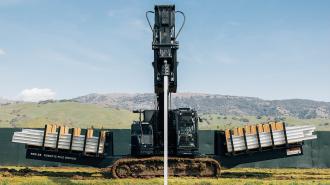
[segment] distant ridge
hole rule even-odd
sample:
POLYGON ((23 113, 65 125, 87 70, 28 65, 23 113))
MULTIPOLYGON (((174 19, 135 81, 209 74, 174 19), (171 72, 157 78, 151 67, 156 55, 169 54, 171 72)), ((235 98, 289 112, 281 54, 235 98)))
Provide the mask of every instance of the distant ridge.
MULTIPOLYGON (((132 121, 138 119, 138 115, 132 113, 132 109, 154 109, 155 96, 151 93, 133 94, 118 93, 112 94, 94 94, 96 93, 71 99, 55 100, 49 100, 37 102, 25 102, 1 100, 0 109, 0 127, 19 128, 42 128, 45 123, 53 123, 75 127, 85 128, 89 127, 102 128, 129 128, 132 121)), ((273 100, 275 101, 263 100, 258 98, 195 93, 182 93, 173 95, 172 102, 172 108, 181 107, 189 107, 197 109, 202 120, 199 124, 199 129, 222 129, 238 127, 247 124, 253 124, 276 120, 284 121, 289 125, 314 125, 319 130, 330 130, 330 103, 308 100, 293 99, 291 100, 273 100)))
MULTIPOLYGON (((172 108, 181 107, 190 107, 195 109, 202 113, 211 113, 223 115, 235 115, 242 116, 246 115, 257 116, 269 116, 276 117, 289 116, 302 119, 321 118, 330 118, 330 103, 318 101, 299 99, 277 100, 265 100, 258 98, 212 94, 194 93, 177 93, 172 95, 172 108)), ((72 101, 81 102, 79 103, 96 104, 121 109, 133 110, 134 109, 154 109, 155 95, 151 93, 134 94, 120 93, 100 94, 94 93, 72 99, 72 101)))

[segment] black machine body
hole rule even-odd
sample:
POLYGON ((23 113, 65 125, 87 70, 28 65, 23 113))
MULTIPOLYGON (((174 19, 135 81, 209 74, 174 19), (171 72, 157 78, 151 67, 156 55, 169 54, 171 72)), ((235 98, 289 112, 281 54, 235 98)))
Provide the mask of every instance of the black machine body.
MULTIPOLYGON (((169 127, 169 154, 174 156, 187 155, 198 155, 198 116, 196 111, 192 109, 186 108, 180 108, 182 109, 169 110, 169 122, 168 120, 169 127)), ((163 154, 163 127, 157 119, 159 115, 157 110, 146 110, 142 111, 134 111, 143 114, 143 118, 138 121, 134 121, 131 127, 131 154, 144 156, 145 155, 159 155, 163 154)))

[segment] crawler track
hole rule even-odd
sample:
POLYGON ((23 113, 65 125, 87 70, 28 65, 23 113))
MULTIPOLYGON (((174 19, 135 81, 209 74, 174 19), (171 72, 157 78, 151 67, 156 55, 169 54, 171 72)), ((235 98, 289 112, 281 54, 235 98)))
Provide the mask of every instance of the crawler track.
MULTIPOLYGON (((163 157, 148 157, 146 158, 124 158, 117 161, 110 167, 103 170, 103 172, 112 177, 117 178, 127 178, 131 177, 138 178, 143 178, 158 177, 163 176, 163 157)), ((175 176, 179 177, 184 176, 210 177, 218 177, 220 174, 220 164, 216 160, 209 158, 204 157, 196 158, 189 158, 169 157, 168 162, 168 174, 171 176, 175 176)))

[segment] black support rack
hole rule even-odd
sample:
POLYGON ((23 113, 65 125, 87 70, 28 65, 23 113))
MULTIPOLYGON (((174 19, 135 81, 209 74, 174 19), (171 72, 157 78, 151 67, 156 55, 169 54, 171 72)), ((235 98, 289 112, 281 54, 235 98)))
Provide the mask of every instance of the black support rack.
POLYGON ((243 132, 244 142, 246 148, 246 152, 248 152, 249 149, 248 148, 246 134, 246 130, 247 129, 243 128, 243 132))
POLYGON ((58 130, 56 141, 56 148, 55 148, 57 152, 58 148, 59 141, 61 129, 63 127, 60 126, 58 130))
POLYGON ((234 145, 233 141, 232 130, 229 130, 230 134, 231 145, 232 151, 231 153, 234 155, 235 154, 234 145))
POLYGON ((286 127, 285 123, 283 121, 283 131, 285 139, 286 146, 288 147, 289 143, 288 142, 287 134, 286 127))
POLYGON ((46 123, 44 130, 44 132, 42 144, 42 149, 45 150, 45 143, 47 132, 48 125, 46 123))
POLYGON ((260 135, 259 128, 260 127, 256 126, 257 139, 258 141, 259 151, 262 151, 262 148, 260 140, 260 135))
POLYGON ((273 125, 269 124, 270 131, 272 146, 272 148, 276 148, 275 147, 274 139, 272 126, 273 125))
POLYGON ((101 139, 102 134, 102 130, 100 130, 99 133, 98 141, 96 153, 96 156, 99 156, 99 150, 101 139))
POLYGON ((72 148, 74 135, 74 128, 72 128, 71 131, 70 145, 69 149, 70 151, 71 152, 72 152, 72 148))
POLYGON ((83 153, 85 156, 86 152, 85 149, 86 151, 86 146, 87 140, 88 130, 86 130, 85 135, 83 149, 83 153))

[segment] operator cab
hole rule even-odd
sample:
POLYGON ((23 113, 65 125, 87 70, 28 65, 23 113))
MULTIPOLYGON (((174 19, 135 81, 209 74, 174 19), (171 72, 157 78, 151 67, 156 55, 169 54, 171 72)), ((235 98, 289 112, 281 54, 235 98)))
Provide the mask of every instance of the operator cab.
POLYGON ((134 121, 132 125, 131 126, 131 151, 132 155, 152 155, 153 153, 153 131, 152 127, 148 122, 134 121))
POLYGON ((179 155, 194 155, 198 154, 198 119, 197 112, 194 110, 187 108, 182 108, 174 110, 172 114, 174 118, 173 121, 175 121, 177 137, 175 138, 177 139, 176 144, 176 153, 179 155))
POLYGON ((191 115, 184 115, 179 118, 178 127, 177 125, 178 133, 178 145, 184 147, 191 147, 196 146, 194 135, 196 129, 195 126, 195 121, 191 115))

